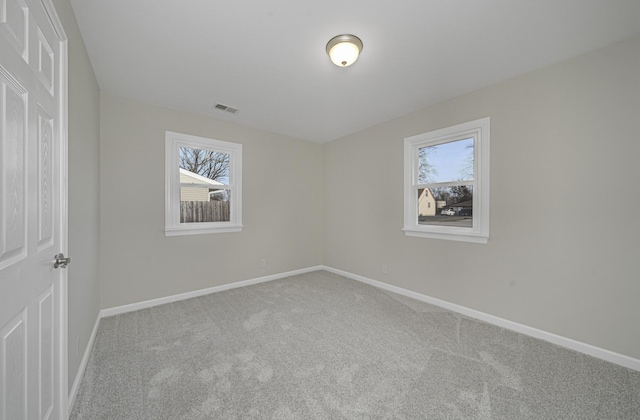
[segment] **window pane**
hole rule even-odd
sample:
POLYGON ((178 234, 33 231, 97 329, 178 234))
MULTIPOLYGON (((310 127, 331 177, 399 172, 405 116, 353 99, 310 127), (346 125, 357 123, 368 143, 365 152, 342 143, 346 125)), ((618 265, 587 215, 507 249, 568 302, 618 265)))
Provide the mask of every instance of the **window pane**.
POLYGON ((194 223, 225 222, 230 221, 230 190, 225 188, 229 183, 229 168, 230 154, 212 150, 180 147, 179 151, 180 183, 180 223, 194 223))
POLYGON ((181 176, 180 183, 197 183, 195 184, 209 183, 217 185, 229 185, 229 168, 230 154, 219 152, 213 150, 189 148, 190 147, 179 147, 179 164, 181 176))
POLYGON ((180 205, 180 223, 230 222, 230 190, 222 189, 212 189, 193 187, 180 187, 180 194, 181 198, 180 205))
POLYGON ((473 228, 473 188, 470 184, 452 187, 426 188, 417 190, 418 198, 418 225, 435 225, 473 228))
POLYGON ((418 158, 419 164, 418 182, 421 184, 467 180, 474 180, 474 140, 471 138, 457 141, 419 148, 418 158))

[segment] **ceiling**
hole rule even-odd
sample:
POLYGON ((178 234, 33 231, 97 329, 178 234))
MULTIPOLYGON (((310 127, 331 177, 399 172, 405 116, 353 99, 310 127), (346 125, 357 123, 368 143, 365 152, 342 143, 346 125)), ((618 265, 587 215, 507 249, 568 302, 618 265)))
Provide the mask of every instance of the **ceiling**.
POLYGON ((640 33, 640 0, 325 0, 321 1, 281 0, 172 0, 71 0, 100 88, 119 95, 311 141, 324 143, 443 101, 610 44, 640 33), (363 39, 364 49, 358 61, 348 68, 337 68, 328 58, 324 46, 335 34, 352 33, 363 39), (217 102, 240 109, 235 115, 212 108, 217 102))

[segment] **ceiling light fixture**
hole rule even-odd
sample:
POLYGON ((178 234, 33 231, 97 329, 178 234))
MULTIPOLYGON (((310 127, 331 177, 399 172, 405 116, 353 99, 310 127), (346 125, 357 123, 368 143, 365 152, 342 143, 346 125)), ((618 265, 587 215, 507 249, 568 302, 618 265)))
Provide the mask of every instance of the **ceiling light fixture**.
POLYGON ((344 34, 336 36, 329 41, 326 46, 327 53, 334 64, 340 67, 346 67, 352 65, 357 59, 363 48, 363 42, 356 36, 348 34, 344 34))

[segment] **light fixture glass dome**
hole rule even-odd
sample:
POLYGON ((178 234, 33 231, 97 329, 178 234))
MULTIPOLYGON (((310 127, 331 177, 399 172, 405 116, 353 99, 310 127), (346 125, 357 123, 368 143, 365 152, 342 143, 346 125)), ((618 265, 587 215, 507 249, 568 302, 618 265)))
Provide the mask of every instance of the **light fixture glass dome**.
POLYGON ((362 41, 354 35, 345 34, 343 35, 339 35, 331 39, 326 46, 326 50, 331 59, 334 64, 340 67, 346 67, 352 65, 357 59, 363 47, 362 41))

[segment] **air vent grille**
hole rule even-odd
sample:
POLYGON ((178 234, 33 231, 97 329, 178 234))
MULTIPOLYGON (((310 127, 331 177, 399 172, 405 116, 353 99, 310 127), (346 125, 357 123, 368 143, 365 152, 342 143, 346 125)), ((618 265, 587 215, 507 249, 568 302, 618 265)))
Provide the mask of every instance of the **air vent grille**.
POLYGON ((218 103, 217 102, 213 108, 219 110, 225 111, 233 114, 237 113, 239 110, 236 108, 226 105, 218 103))

